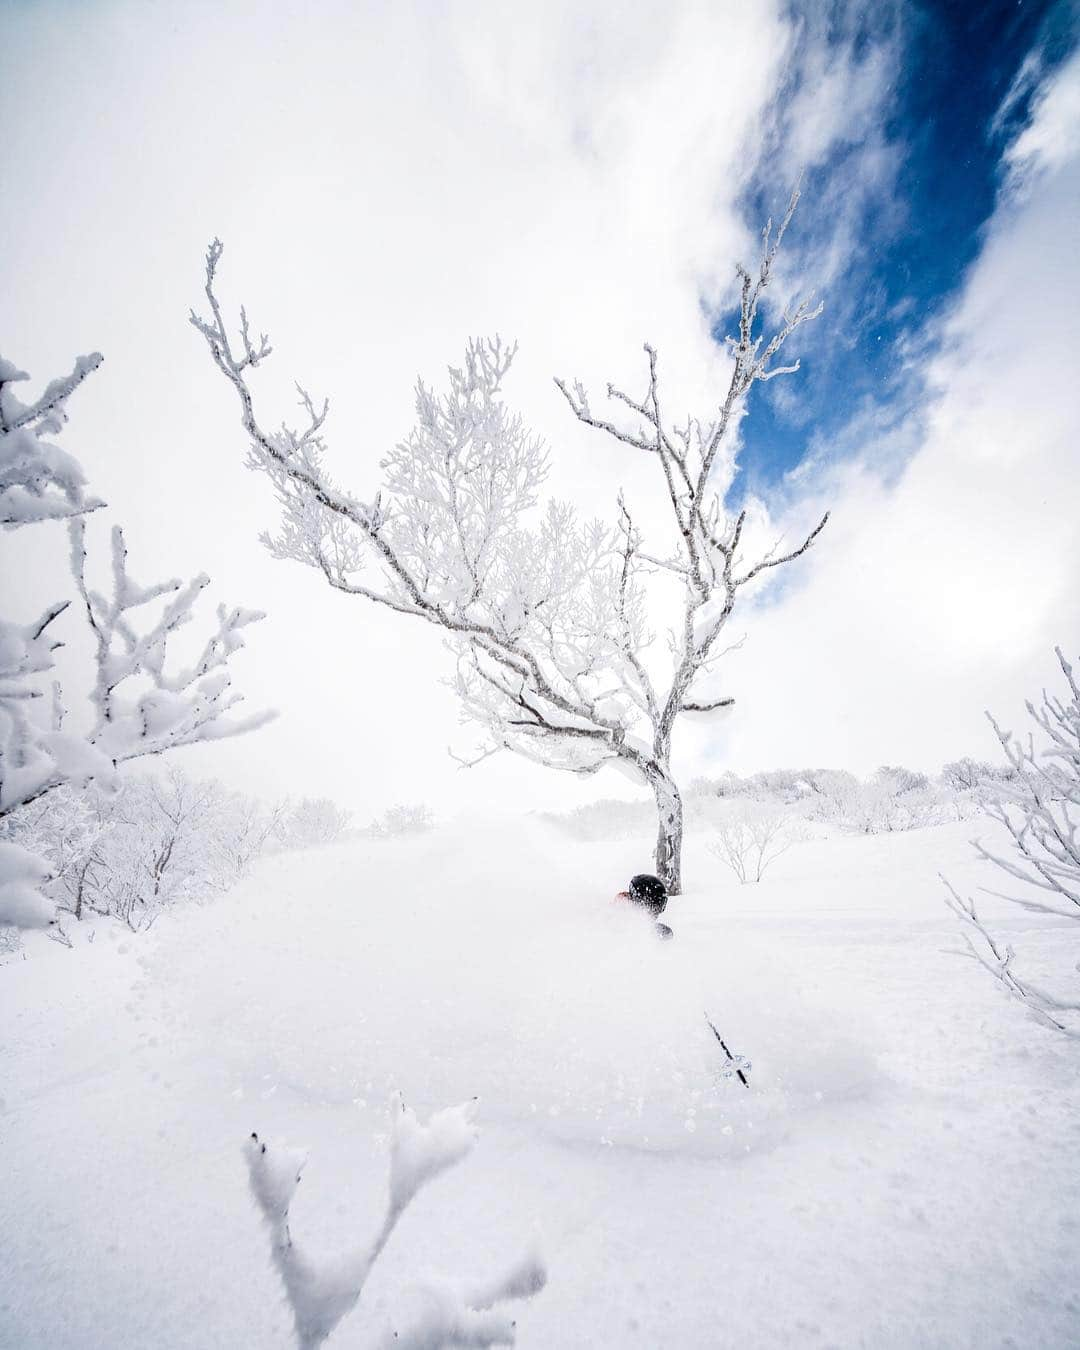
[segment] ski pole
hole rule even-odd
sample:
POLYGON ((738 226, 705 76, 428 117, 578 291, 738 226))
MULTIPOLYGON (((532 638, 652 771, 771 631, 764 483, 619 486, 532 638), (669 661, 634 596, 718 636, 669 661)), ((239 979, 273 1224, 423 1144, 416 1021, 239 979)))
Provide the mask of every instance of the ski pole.
MULTIPOLYGON (((728 1059, 734 1062, 734 1057, 716 1027, 712 1022, 707 1013, 704 1013, 705 1019, 728 1059)), ((746 1088, 750 1087, 748 1081, 741 1068, 736 1070, 736 1075, 746 1088)))

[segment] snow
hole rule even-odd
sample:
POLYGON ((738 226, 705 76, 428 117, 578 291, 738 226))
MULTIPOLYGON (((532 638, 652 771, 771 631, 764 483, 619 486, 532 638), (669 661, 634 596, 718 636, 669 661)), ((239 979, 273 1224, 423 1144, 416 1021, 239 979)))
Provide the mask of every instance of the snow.
POLYGON ((28 881, 13 880, 0 884, 0 923, 23 929, 46 928, 55 921, 55 906, 28 881))
POLYGON ((48 927, 55 919, 55 905, 38 892, 37 886, 49 878, 49 867, 41 858, 21 846, 8 841, 0 841, 0 924, 30 929, 48 927))
POLYGON ((53 761, 57 775, 68 781, 77 782, 95 779, 101 787, 113 789, 118 785, 115 766, 110 758, 80 735, 62 731, 54 731, 42 734, 39 739, 53 761))
MULTIPOLYGON (((4 1185, 0 1190, 0 1344, 27 1350, 200 1350, 213 1345, 292 1346, 292 1323, 243 1162, 252 1131, 270 1142, 265 1206, 291 1204, 290 1233, 306 1252, 358 1251, 386 1210, 389 1160, 402 1188, 456 1160, 416 1197, 374 1268, 361 1300, 327 1345, 435 1344, 422 1329, 481 1316, 485 1276, 518 1251, 541 1250, 549 1279, 537 1297, 504 1311, 522 1347, 909 1347, 1072 1346, 1080 1342, 1080 1298, 1074 1254, 1080 1196, 1080 1085, 1074 1043, 1039 1026, 968 958, 942 896, 939 869, 964 893, 997 880, 970 849, 971 822, 883 836, 812 839, 782 856, 760 884, 741 887, 691 836, 685 868, 692 889, 667 908, 676 941, 658 943, 648 922, 609 898, 649 861, 631 842, 582 843, 537 820, 459 823, 410 838, 353 842, 270 860, 223 900, 166 914, 146 935, 70 923, 73 951, 30 933, 26 959, 0 966, 4 1185), (749 1089, 728 1078, 706 1011, 734 1053, 752 1060, 749 1089), (414 1115, 390 1130, 386 1102, 398 1090, 414 1115)), ((1075 924, 987 899, 984 914, 1045 977, 1075 964, 1075 924)))
POLYGON ((421 1123, 413 1110, 404 1103, 400 1093, 395 1093, 392 1099, 393 1132, 391 1149, 390 1202, 392 1211, 403 1210, 422 1185, 464 1158, 472 1149, 478 1138, 474 1122, 475 1106, 472 1102, 444 1109, 433 1116, 426 1125, 421 1123))

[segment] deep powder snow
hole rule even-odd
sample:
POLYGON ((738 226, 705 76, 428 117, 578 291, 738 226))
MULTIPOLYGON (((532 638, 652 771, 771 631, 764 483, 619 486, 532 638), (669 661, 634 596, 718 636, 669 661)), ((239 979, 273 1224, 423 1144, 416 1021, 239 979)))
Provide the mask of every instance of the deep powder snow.
MULTIPOLYGON (((972 822, 900 835, 807 841, 779 860, 762 884, 742 887, 691 840, 686 870, 692 889, 667 909, 677 940, 658 943, 647 919, 610 899, 647 860, 626 843, 580 844, 548 824, 510 822, 449 827, 415 840, 358 842, 270 860, 225 900, 169 915, 143 936, 74 926, 73 952, 33 935, 28 959, 0 967, 0 1150, 0 1346, 32 1350, 291 1346, 291 1327, 247 1181, 241 1148, 251 1132, 305 1146, 310 1157, 292 1213, 293 1229, 313 1248, 351 1247, 377 1224, 386 1193, 386 1103, 395 1088, 422 1114, 478 1096, 479 1145, 464 1163, 432 1184, 402 1221, 356 1309, 327 1344, 364 1347, 395 1318, 408 1279, 428 1271, 479 1278, 538 1241, 549 1266, 549 1286, 519 1313, 521 1347, 1065 1347, 1080 1344, 1080 1285, 1075 1254, 1080 1225, 1080 1087, 1076 1045, 1038 1026, 960 951, 957 923, 943 906, 939 868, 962 889, 995 882, 969 850, 972 822), (733 1050, 751 1059, 750 1089, 720 1075, 725 1061, 705 1021, 706 1010, 733 1050)), ((1074 925, 989 900, 982 909, 1047 980, 1075 975, 1074 925)))

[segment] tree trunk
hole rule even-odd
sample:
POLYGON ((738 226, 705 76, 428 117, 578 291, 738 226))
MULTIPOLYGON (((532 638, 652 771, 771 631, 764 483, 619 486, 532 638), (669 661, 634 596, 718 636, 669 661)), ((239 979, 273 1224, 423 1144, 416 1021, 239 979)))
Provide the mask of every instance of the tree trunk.
POLYGON ((663 883, 671 896, 681 894, 681 859, 683 836, 683 805, 677 786, 665 770, 658 769, 649 775, 649 782, 655 796, 658 818, 658 832, 655 856, 656 874, 663 883))

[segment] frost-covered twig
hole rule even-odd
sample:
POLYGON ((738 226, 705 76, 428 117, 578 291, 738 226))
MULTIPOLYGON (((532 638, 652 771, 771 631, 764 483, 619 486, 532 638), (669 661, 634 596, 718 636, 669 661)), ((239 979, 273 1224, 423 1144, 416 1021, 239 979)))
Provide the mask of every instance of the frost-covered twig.
MULTIPOLYGON (((1025 881, 1067 902, 1064 909, 1040 906, 1056 914, 1066 913, 1080 919, 1080 684, 1060 647, 1054 650, 1068 686, 1067 700, 1044 692, 1039 707, 1028 701, 1027 711, 1045 737, 1045 745, 1037 753, 1032 736, 1025 741, 1002 728, 992 716, 987 715, 1012 771, 1010 778, 981 795, 984 810, 1001 824, 1011 836, 1016 858, 1004 857, 973 841, 980 855, 1016 879, 1025 881)), ((1036 903, 1020 900, 1029 908, 1040 908, 1036 903)))
POLYGON ((1044 1025, 1073 1037, 1080 1037, 1080 1027, 1074 1027, 1060 1018, 1061 1013, 1080 1012, 1080 1004, 1060 1000, 1028 979, 1020 978, 1013 969, 1015 953, 1010 943, 1002 946, 979 917, 973 898, 962 898, 946 877, 940 877, 947 890, 946 904, 977 935, 975 939, 966 931, 964 937, 971 955, 1044 1025))
MULTIPOLYGON (((1008 893, 1001 897, 1032 911, 1080 919, 1080 683, 1060 648, 1054 649, 1068 688, 1066 699, 1044 692, 1040 706, 1027 701, 1027 711, 1045 738, 1045 744, 1037 751, 1033 735, 1025 741, 1003 728, 987 713, 1010 768, 997 782, 980 782, 978 789, 982 808, 1005 828, 1013 841, 1014 857, 994 853, 978 840, 972 841, 980 857, 1013 878, 1036 887, 1065 902, 1064 908, 1008 893)), ((975 955, 1015 996, 1023 1001, 1045 1024, 1074 1036, 1080 1033, 1057 1014, 1080 1011, 1080 1004, 1066 1003, 1012 973, 1013 948, 1002 951, 978 919, 972 899, 964 903, 946 881, 950 893, 946 903, 982 936, 983 953, 968 939, 975 955)))
MULTIPOLYGON (((424 1125, 396 1093, 391 1102, 391 1140, 388 1205, 374 1238, 334 1257, 316 1259, 296 1243, 289 1228, 289 1211, 307 1157, 302 1151, 266 1143, 253 1133, 246 1149, 252 1192, 270 1230, 272 1259, 291 1307, 299 1350, 315 1350, 356 1305, 371 1271, 403 1213, 424 1185, 469 1155, 477 1139, 473 1101, 435 1113, 424 1125)), ((538 1259, 530 1256, 493 1280, 468 1285, 439 1280, 422 1285, 422 1306, 405 1327, 390 1331, 382 1344, 421 1350, 460 1345, 481 1347, 514 1344, 514 1322, 495 1309, 495 1304, 530 1297, 546 1284, 546 1272, 538 1259)))

